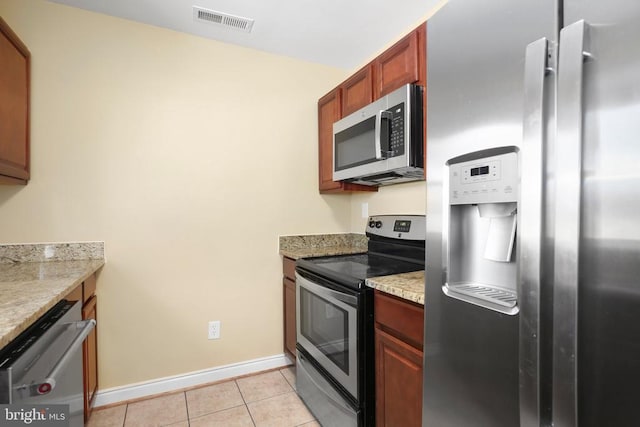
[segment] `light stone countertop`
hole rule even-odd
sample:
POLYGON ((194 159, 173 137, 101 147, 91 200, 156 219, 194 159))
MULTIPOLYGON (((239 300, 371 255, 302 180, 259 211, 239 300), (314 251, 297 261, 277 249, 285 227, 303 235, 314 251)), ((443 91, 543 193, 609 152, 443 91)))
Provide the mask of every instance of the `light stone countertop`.
POLYGON ((367 252, 367 238, 364 234, 348 233, 343 234, 330 234, 287 236, 280 236, 279 241, 279 253, 284 256, 295 259, 313 257, 363 253, 367 252))
POLYGON ((48 244, 46 245, 28 245, 30 250, 24 251, 25 245, 0 245, 0 349, 5 346, 91 275, 105 264, 102 247, 98 247, 99 253, 81 253, 83 248, 79 250, 73 249, 72 253, 61 255, 71 246, 67 244, 48 244), (43 257, 50 260, 37 261, 33 253, 45 249, 43 257), (66 259, 71 257, 99 257, 99 259, 66 259))
POLYGON ((424 305, 424 300, 425 296, 424 291, 425 272, 422 269, 421 271, 385 276, 375 277, 366 279, 366 285, 370 287, 389 294, 420 304, 424 305))

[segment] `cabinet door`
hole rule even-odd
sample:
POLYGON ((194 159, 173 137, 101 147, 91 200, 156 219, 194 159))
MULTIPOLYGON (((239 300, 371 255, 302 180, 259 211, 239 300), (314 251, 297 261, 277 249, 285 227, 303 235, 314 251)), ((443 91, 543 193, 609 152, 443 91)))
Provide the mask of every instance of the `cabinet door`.
POLYGON ((0 62, 1 66, 0 77, 0 183, 26 184, 29 177, 29 85, 30 53, 26 47, 4 21, 0 17, 0 62))
POLYGON ((423 356, 422 352, 376 327, 375 332, 376 360, 376 423, 378 427, 384 426, 389 427, 401 426, 406 427, 421 426, 422 418, 422 388, 423 374, 422 370, 423 356))
POLYGON ((347 80, 341 85, 342 93, 342 117, 345 117, 350 114, 369 104, 373 101, 373 90, 372 69, 371 65, 367 65, 347 80))
POLYGON ((295 360, 296 352, 296 343, 297 339, 296 334, 296 287, 295 282, 285 277, 283 280, 284 304, 284 341, 285 351, 289 353, 295 360))
POLYGON ((419 40, 418 42, 419 31, 415 30, 406 36, 379 56, 374 62, 374 79, 375 83, 374 94, 375 99, 385 95, 406 84, 419 82, 420 78, 420 67, 419 40))
POLYGON ((319 154, 319 186, 320 192, 327 191, 335 191, 341 189, 341 183, 333 181, 332 177, 333 171, 333 123, 341 118, 341 93, 339 89, 336 89, 319 100, 318 105, 319 154))
MULTIPOLYGON (((98 385, 97 358, 97 325, 86 339, 83 345, 83 359, 84 398, 85 422, 89 419, 95 395, 98 385)), ((83 319, 97 319, 97 297, 93 295, 84 306, 82 311, 83 319)))

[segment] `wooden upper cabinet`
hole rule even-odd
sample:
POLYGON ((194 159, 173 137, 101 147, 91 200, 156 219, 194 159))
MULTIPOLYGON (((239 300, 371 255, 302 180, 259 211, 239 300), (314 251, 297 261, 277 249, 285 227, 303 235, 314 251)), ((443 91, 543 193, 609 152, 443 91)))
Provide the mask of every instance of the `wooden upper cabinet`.
POLYGON ((329 93, 318 101, 318 120, 319 142, 319 189, 320 193, 336 193, 350 191, 377 191, 377 187, 373 187, 333 181, 333 123, 341 118, 341 89, 339 88, 329 93))
MULTIPOLYGON (((379 98, 406 84, 415 83, 426 86, 426 25, 423 24, 399 41, 318 101, 319 159, 319 193, 337 193, 351 191, 379 191, 377 186, 367 186, 333 181, 333 123, 365 106, 379 98)), ((423 131, 426 137, 426 125, 423 131)), ((426 90, 423 100, 426 101, 426 90)), ((426 107, 424 113, 426 120, 426 107)))
POLYGON ((322 97, 318 102, 318 119, 319 141, 319 186, 320 192, 327 191, 339 191, 342 183, 333 181, 332 177, 333 175, 333 123, 341 118, 341 92, 339 88, 322 97))
POLYGON ((374 64, 374 99, 381 97, 406 84, 418 82, 421 78, 420 69, 420 62, 419 41, 420 29, 417 29, 406 36, 391 47, 375 59, 374 64))
POLYGON ((1 17, 0 20, 0 82, 0 183, 11 184, 26 184, 30 176, 29 167, 29 92, 30 54, 27 48, 1 17))
POLYGON ((356 73, 342 84, 341 83, 342 95, 342 117, 345 117, 350 114, 369 104, 373 101, 373 88, 372 67, 368 65, 356 73))

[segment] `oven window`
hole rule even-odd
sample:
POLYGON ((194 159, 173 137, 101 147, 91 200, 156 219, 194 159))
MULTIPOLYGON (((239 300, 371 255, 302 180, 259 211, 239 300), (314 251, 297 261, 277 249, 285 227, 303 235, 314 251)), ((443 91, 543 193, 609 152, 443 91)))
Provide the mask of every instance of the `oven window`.
POLYGON ((301 317, 300 322, 302 335, 346 374, 349 375, 349 347, 348 312, 304 288, 300 288, 301 317))

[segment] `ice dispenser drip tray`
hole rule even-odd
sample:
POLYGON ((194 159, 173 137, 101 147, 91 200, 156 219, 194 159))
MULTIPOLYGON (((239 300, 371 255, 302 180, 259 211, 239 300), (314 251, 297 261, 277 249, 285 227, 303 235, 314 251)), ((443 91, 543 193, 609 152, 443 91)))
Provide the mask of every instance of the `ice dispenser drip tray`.
POLYGON ((515 293, 505 289, 502 289, 489 285, 474 283, 455 283, 457 284, 448 285, 445 293, 455 297, 454 293, 480 299, 496 307, 500 307, 508 310, 515 309, 517 302, 517 296, 515 293))

